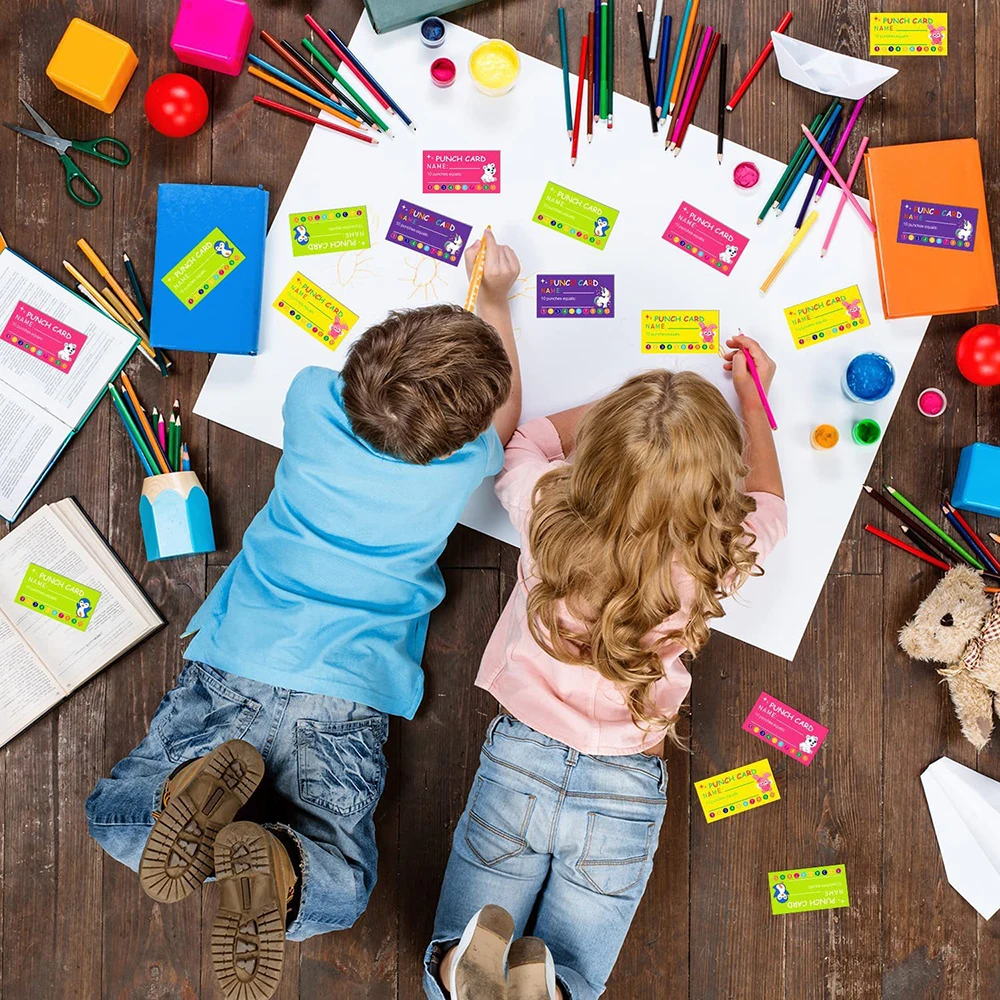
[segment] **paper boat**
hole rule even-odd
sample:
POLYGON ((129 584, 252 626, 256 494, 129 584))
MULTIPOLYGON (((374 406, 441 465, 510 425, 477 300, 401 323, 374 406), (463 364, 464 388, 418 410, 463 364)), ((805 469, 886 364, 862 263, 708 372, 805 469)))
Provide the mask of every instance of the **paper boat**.
POLYGON ((788 81, 823 94, 857 101, 896 75, 898 70, 822 48, 772 31, 771 36, 780 74, 788 81))

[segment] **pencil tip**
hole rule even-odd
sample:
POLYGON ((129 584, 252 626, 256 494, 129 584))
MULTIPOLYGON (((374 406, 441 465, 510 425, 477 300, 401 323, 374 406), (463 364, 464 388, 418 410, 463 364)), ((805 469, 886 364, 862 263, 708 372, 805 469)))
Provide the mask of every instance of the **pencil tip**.
POLYGON ((575 156, 574 158, 573 156, 571 159, 571 167, 574 166, 575 166, 576 160, 575 156))
POLYGON ((717 159, 719 164, 721 165, 723 161, 723 154, 717 154, 717 159))
POLYGON ((758 218, 755 223, 759 226, 761 225, 763 220, 762 218, 758 218))
POLYGON ((414 132, 416 132, 417 128, 415 124, 411 123, 409 126, 409 129, 414 132))
POLYGON ((726 110, 727 112, 731 112, 733 111, 733 107, 728 105, 726 106, 726 110))
POLYGON ((825 257, 827 253, 827 249, 824 247, 821 251, 820 256, 821 258, 825 257))

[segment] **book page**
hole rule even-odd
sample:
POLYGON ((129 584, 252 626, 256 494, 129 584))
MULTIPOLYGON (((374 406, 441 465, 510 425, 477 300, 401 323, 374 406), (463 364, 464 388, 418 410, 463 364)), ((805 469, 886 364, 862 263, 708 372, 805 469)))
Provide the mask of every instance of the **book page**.
POLYGON ((75 430, 136 343, 135 335, 114 322, 52 278, 38 270, 7 249, 0 254, 0 379, 75 430))
POLYGON ((0 746, 5 744, 24 728, 63 699, 64 693, 4 616, 0 614, 0 746))
POLYGON ((12 520, 69 436, 72 429, 24 397, 13 392, 0 381, 0 518, 12 520))
POLYGON ((0 542, 0 611, 7 615, 23 639, 67 691, 72 691, 150 631, 149 625, 99 565, 87 555, 58 517, 46 506, 35 513, 0 542), (59 606, 54 602, 43 612, 32 606, 32 600, 19 601, 29 564, 39 567, 47 574, 63 577, 99 595, 88 594, 91 606, 84 630, 49 614, 59 606))

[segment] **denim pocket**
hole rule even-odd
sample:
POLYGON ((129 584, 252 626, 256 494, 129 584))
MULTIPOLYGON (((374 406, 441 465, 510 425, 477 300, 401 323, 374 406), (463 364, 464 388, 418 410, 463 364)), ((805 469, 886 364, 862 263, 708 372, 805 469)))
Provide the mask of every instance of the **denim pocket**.
POLYGON ((200 757, 223 742, 245 736, 261 709, 260 703, 244 696, 226 685, 212 672, 198 665, 188 665, 180 675, 176 686, 167 693, 150 725, 150 734, 158 738, 168 759, 177 764, 200 757))
POLYGON ((382 748, 384 724, 381 718, 374 717, 352 721, 322 722, 301 719, 296 722, 295 737, 299 794, 304 801, 339 815, 347 816, 364 811, 379 799, 384 785, 386 765, 382 748))
POLYGON ((469 816, 465 837, 466 843, 483 865, 491 868, 523 853, 527 846, 525 835, 537 799, 534 795, 510 790, 479 775, 470 803, 469 816))
POLYGON ((602 895, 622 895, 646 878, 652 836, 655 824, 651 822, 624 819, 591 812, 588 816, 587 836, 584 851, 576 867, 590 886, 602 895))

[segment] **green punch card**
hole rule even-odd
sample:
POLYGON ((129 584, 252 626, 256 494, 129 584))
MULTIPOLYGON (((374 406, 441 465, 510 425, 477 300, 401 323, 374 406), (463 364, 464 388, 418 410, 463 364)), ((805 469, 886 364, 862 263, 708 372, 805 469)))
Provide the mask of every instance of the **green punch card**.
POLYGON ((841 864, 829 864, 814 867, 767 873, 772 914, 786 914, 792 912, 805 912, 850 906, 845 865, 841 864))
POLYGON ((366 206, 353 206, 344 208, 295 213, 289 216, 292 251, 295 257, 366 249, 371 246, 366 206))
POLYGON ((245 259, 245 255, 216 227, 174 267, 162 279, 163 283, 191 310, 207 295, 245 259))
POLYGON ((100 598, 100 592, 33 563, 29 563, 20 586, 15 595, 15 603, 31 609, 56 621, 81 631, 86 631, 100 598))
POLYGON ((548 181, 534 216, 535 222, 578 241, 603 250, 618 217, 619 211, 597 201, 563 187, 553 182, 548 181))

